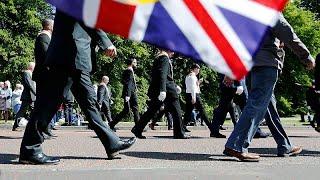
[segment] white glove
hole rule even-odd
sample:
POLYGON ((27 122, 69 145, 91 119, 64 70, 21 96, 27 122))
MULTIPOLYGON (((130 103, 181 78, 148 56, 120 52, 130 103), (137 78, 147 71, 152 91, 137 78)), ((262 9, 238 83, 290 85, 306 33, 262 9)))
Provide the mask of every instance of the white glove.
POLYGON ((162 102, 165 100, 166 96, 166 92, 160 92, 160 93, 158 97, 159 101, 163 101, 162 102))
POLYGON ((176 86, 177 94, 181 94, 182 90, 180 86, 176 85, 178 86, 176 86))
POLYGON ((126 96, 125 99, 126 102, 129 102, 130 98, 129 96, 126 96))
POLYGON ((241 95, 242 94, 244 90, 243 86, 238 86, 236 92, 237 95, 241 95))
POLYGON ((192 98, 192 104, 195 104, 196 102, 196 98, 192 98))

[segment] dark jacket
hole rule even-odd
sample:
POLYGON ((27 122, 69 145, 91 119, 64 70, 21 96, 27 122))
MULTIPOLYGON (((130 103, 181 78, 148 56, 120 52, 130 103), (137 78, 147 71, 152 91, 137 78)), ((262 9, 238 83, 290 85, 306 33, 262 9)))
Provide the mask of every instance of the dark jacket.
POLYGON ((170 61, 170 60, 167 56, 163 55, 157 57, 153 63, 153 65, 151 75, 151 83, 148 90, 148 96, 151 98, 155 98, 159 96, 160 92, 166 92, 168 97, 178 98, 176 87, 177 86, 174 81, 173 76, 172 67, 170 61))
POLYGON ((96 56, 95 49, 97 45, 103 50, 107 49, 108 47, 112 45, 106 34, 102 31, 93 29, 86 26, 82 23, 77 21, 73 18, 57 10, 55 18, 54 30, 53 30, 51 42, 47 52, 47 56, 46 58, 45 65, 49 67, 57 67, 69 70, 75 70, 75 69, 88 72, 93 72, 96 68, 96 56))
POLYGON ((35 83, 36 82, 32 81, 31 73, 24 71, 23 74, 22 80, 22 84, 24 87, 21 97, 21 101, 29 101, 29 102, 37 100, 36 99, 36 90, 35 83))
POLYGON ((44 70, 45 66, 44 65, 45 60, 47 51, 50 43, 50 38, 47 34, 43 33, 42 33, 37 36, 35 43, 34 56, 35 54, 35 64, 36 64, 32 77, 34 81, 38 81, 39 80, 41 75, 44 70))
POLYGON ((129 69, 126 69, 123 73, 122 80, 123 88, 122 95, 123 99, 125 97, 131 97, 131 95, 133 95, 136 91, 136 85, 134 80, 134 76, 133 72, 129 69))
POLYGON ((102 105, 104 103, 109 104, 110 102, 110 97, 108 93, 109 89, 108 90, 107 92, 107 87, 105 85, 101 84, 98 87, 97 94, 97 98, 99 105, 102 105))
POLYGON ((315 89, 318 91, 320 91, 320 53, 319 53, 316 58, 316 62, 315 73, 315 89))

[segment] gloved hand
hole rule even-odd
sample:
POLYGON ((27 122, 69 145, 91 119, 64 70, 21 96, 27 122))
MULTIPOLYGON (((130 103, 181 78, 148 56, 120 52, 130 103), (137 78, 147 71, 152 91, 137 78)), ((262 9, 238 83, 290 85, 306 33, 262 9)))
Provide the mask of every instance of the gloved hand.
POLYGON ((238 86, 236 92, 237 95, 241 95, 242 94, 244 90, 243 86, 238 86))
POLYGON ((130 98, 129 96, 126 96, 125 99, 126 102, 129 102, 130 98))
POLYGON ((165 100, 166 96, 166 92, 160 92, 160 93, 158 97, 159 101, 163 101, 162 102, 165 100))
POLYGON ((181 94, 182 90, 180 86, 176 85, 178 86, 176 86, 177 94, 181 94))
POLYGON ((192 104, 195 104, 196 102, 196 98, 192 98, 192 104))

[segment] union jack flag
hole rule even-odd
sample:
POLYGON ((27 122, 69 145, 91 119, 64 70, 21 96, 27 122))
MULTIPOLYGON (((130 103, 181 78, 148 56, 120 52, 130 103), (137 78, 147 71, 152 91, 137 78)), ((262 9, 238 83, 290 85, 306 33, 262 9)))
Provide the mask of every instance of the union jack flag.
POLYGON ((235 79, 239 79, 243 78, 252 66, 252 58, 258 49, 263 38, 269 27, 274 26, 277 21, 280 11, 285 7, 287 0, 71 0, 46 0, 50 3, 62 11, 82 21, 90 27, 102 29, 108 32, 120 35, 126 38, 141 42, 142 41, 183 54, 197 60, 202 61, 217 71, 235 79))

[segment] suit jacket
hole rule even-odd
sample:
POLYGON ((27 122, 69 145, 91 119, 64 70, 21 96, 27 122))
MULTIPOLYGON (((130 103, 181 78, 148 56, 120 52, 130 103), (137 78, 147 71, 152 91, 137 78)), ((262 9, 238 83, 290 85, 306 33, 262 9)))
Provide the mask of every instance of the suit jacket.
POLYGON ((109 104, 110 102, 110 91, 109 89, 107 90, 108 87, 106 85, 102 84, 101 83, 98 87, 97 98, 99 105, 102 105, 104 103, 109 104))
POLYGON ((152 71, 151 76, 151 83, 148 90, 148 96, 151 98, 155 98, 159 96, 160 92, 166 92, 168 97, 178 98, 176 87, 177 86, 174 81, 173 76, 173 71, 172 66, 170 61, 172 61, 165 55, 159 55, 153 63, 152 71))
POLYGON ((95 49, 97 45, 104 50, 113 44, 112 43, 107 36, 103 31, 90 28, 86 26, 81 22, 80 22, 58 10, 55 17, 55 23, 53 32, 51 42, 48 49, 46 58, 45 65, 49 67, 58 67, 64 69, 73 70, 77 69, 82 71, 91 72, 96 69, 96 56, 95 49))
POLYGON ((35 54, 35 64, 36 64, 32 77, 34 81, 38 81, 39 80, 41 75, 45 68, 44 64, 46 56, 47 51, 50 43, 50 38, 47 34, 43 33, 42 33, 37 36, 35 43, 34 56, 35 54))
POLYGON ((35 83, 32 79, 31 73, 27 71, 24 71, 23 74, 22 80, 22 84, 24 87, 21 97, 21 101, 35 101, 36 99, 36 90, 35 83))
POLYGON ((130 97, 136 92, 136 84, 134 79, 134 75, 132 71, 130 69, 126 69, 123 74, 122 79, 123 88, 122 95, 123 98, 127 96, 130 97))

